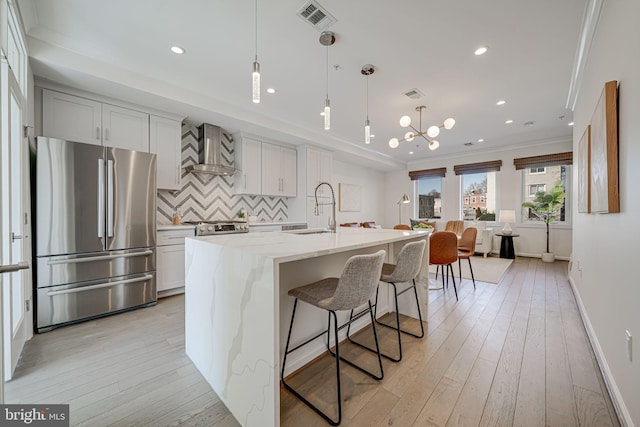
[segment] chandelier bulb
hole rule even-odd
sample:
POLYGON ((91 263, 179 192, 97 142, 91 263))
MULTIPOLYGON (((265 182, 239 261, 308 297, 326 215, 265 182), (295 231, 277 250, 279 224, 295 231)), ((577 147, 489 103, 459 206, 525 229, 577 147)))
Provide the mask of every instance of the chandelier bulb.
POLYGON ((427 135, 432 138, 436 137, 439 135, 440 131, 439 127, 434 125, 435 126, 430 126, 427 131, 427 135))
POLYGON ((404 138, 405 140, 410 142, 411 141, 414 139, 415 135, 413 132, 409 131, 404 136, 404 138))
POLYGON ((453 118, 447 118, 444 122, 444 128, 448 130, 452 129, 454 126, 456 122, 455 121, 453 118))
POLYGON ((407 127, 411 125, 411 119, 410 117, 405 115, 401 117, 399 122, 401 127, 407 127))
POLYGON ((439 146, 439 142, 436 140, 432 140, 429 144, 429 149, 433 151, 437 149, 439 146))
POLYGON ((389 141, 389 146, 392 148, 397 148, 399 145, 399 140, 396 138, 391 138, 389 141))

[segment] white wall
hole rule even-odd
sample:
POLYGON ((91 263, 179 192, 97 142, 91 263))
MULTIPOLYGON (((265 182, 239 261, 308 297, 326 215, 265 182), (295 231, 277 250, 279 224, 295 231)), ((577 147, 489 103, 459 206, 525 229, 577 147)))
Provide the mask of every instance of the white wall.
MULTIPOLYGON (((520 222, 522 197, 522 172, 514 169, 513 158, 572 151, 572 144, 570 140, 562 141, 533 144, 520 148, 515 147, 505 150, 492 150, 476 151, 472 154, 436 157, 411 163, 407 171, 387 172, 385 182, 385 191, 390 202, 385 207, 385 219, 384 226, 390 227, 397 223, 398 213, 396 202, 405 191, 411 198, 411 203, 403 208, 403 223, 408 223, 408 216, 417 217, 415 202, 414 186, 408 177, 408 170, 418 170, 445 167, 447 172, 443 182, 443 221, 459 219, 460 205, 460 177, 454 174, 453 165, 495 160, 502 160, 502 166, 497 175, 496 189, 497 193, 497 212, 501 209, 515 209, 518 223, 511 227, 521 236, 514 239, 516 255, 539 257, 546 247, 546 230, 543 224, 524 224, 520 222)), ((550 234, 550 249, 561 259, 569 259, 572 250, 571 241, 572 229, 571 225, 552 224, 550 234)), ((496 236, 493 247, 495 252, 499 250, 499 240, 496 236)), ((495 223, 494 227, 502 226, 495 223)))
MULTIPOLYGON (((640 287, 634 266, 638 259, 637 243, 640 236, 640 200, 638 188, 640 181, 640 119, 640 56, 638 52, 640 3, 636 1, 607 1, 604 5, 580 88, 574 115, 574 158, 577 152, 577 143, 588 123, 606 81, 619 80, 619 172, 621 212, 616 214, 581 214, 574 211, 573 266, 570 276, 576 288, 578 298, 584 309, 584 317, 614 394, 618 399, 623 415, 629 425, 640 425, 640 329, 640 287), (627 360, 624 330, 628 330, 634 335, 633 362, 627 360)), ((574 183, 578 172, 574 170, 574 183)))
MULTIPOLYGON (((334 159, 333 164, 333 182, 334 188, 338 191, 339 183, 351 184, 360 186, 361 190, 361 201, 362 203, 360 212, 346 212, 336 211, 336 223, 355 222, 376 221, 376 223, 381 224, 384 216, 384 208, 386 201, 384 187, 385 173, 369 168, 351 163, 342 162, 334 159)), ((335 197, 339 197, 337 193, 335 197)))

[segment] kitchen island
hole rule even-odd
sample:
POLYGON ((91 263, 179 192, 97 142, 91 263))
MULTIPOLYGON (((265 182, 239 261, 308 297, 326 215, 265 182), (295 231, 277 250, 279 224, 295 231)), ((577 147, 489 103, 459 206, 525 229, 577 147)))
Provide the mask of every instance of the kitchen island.
MULTIPOLYGON (((356 254, 372 253, 381 249, 387 252, 387 262, 394 262, 402 246, 408 242, 428 238, 429 232, 376 229, 340 228, 337 233, 313 233, 305 234, 281 232, 237 234, 186 238, 185 338, 187 354, 241 425, 246 426, 278 426, 280 417, 279 381, 281 364, 293 303, 287 292, 292 288, 330 276, 338 277, 347 259, 356 254)), ((302 303, 298 309, 292 340, 294 345, 326 328, 326 313, 302 303)), ((325 344, 320 340, 288 356, 287 375, 326 351, 325 344)), ((389 311, 390 292, 381 284, 378 317, 389 311)), ((425 289, 419 286, 423 318, 426 318, 425 289)), ((364 316, 351 329, 356 330, 369 325, 364 316)), ((422 278, 427 274, 428 248, 423 259, 422 278)), ((417 317, 417 310, 403 309, 401 300, 400 312, 417 317)), ((343 322, 349 313, 339 313, 343 322)))

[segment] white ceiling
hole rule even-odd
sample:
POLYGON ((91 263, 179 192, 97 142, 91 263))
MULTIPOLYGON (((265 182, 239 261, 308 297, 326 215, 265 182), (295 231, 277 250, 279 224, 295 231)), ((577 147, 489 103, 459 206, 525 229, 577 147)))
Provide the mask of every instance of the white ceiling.
POLYGON ((293 143, 311 143, 347 152, 349 157, 367 159, 381 169, 401 168, 409 161, 432 156, 545 141, 566 140, 571 134, 572 112, 565 108, 586 0, 397 0, 319 0, 338 21, 329 29, 336 33, 337 42, 329 48, 329 95, 332 107, 332 129, 325 132, 320 114, 325 102, 326 48, 318 42, 319 32, 296 15, 303 0, 258 0, 258 53, 262 74, 262 103, 251 103, 251 70, 254 54, 254 0, 19 0, 35 75, 74 87, 187 116, 190 121, 217 123, 230 132, 244 131, 293 143), (395 150, 388 147, 390 137, 402 138, 406 130, 397 124, 401 115, 410 115, 417 125, 416 105, 426 104, 422 129, 454 116, 457 126, 439 135, 440 149, 432 153, 424 142, 404 142, 395 150), (359 71, 368 62, 377 68, 369 80, 369 116, 375 137, 369 147, 364 144, 363 128, 366 112, 366 79, 359 71), (426 97, 413 101, 402 94, 417 87, 426 97), (185 47, 186 54, 178 57, 168 50, 173 43, 185 47), (475 57, 474 50, 481 45, 490 46, 487 54, 475 57), (267 86, 278 89, 275 95, 266 94, 267 86), (504 106, 495 106, 499 99, 508 101, 504 106))

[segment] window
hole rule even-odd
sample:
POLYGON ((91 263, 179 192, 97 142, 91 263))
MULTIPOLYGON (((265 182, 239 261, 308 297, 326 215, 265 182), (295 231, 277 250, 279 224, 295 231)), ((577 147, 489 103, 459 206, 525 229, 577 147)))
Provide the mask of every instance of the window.
POLYGON ((529 197, 535 197, 536 193, 540 191, 545 192, 546 192, 546 184, 529 184, 529 197))
POLYGON ((542 174, 546 173, 546 167, 534 167, 529 169, 529 174, 542 174))
POLYGON ((461 175, 462 187, 462 198, 463 202, 462 211, 462 216, 464 220, 495 221, 496 191, 496 172, 485 172, 466 174, 461 175))
POLYGON ((417 180, 418 218, 423 219, 438 219, 442 218, 442 178, 438 176, 439 177, 431 177, 421 178, 417 180))

